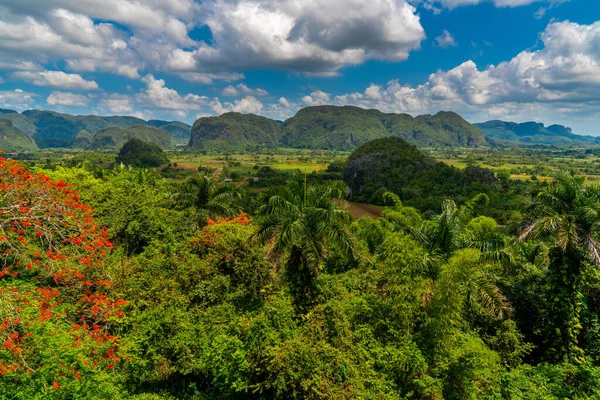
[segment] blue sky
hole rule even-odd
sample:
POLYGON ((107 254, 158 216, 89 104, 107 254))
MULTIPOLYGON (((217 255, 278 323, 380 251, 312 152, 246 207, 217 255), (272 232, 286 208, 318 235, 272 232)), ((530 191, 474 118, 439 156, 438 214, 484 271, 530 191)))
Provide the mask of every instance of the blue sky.
POLYGON ((126 115, 193 122, 196 118, 231 111, 256 113, 279 119, 290 117, 301 107, 322 104, 352 105, 415 115, 453 109, 472 122, 494 119, 556 123, 571 126, 576 133, 600 135, 600 1, 594 0, 233 0, 199 1, 189 0, 1 0, 0 5, 0 107, 22 110, 34 108, 81 114, 126 115))

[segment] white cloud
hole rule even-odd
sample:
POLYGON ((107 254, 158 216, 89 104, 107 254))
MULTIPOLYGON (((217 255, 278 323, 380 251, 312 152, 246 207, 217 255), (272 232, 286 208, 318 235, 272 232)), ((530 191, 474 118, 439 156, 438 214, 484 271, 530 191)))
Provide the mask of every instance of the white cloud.
POLYGON ((290 107, 290 103, 285 97, 281 97, 278 101, 279 104, 284 107, 288 108, 290 107))
POLYGON ((34 98, 36 96, 34 93, 26 92, 20 89, 16 89, 11 91, 0 91, 0 107, 4 108, 17 109, 25 109, 29 107, 36 102, 34 98))
POLYGON ((365 95, 369 98, 373 100, 382 100, 382 98, 381 87, 377 85, 372 84, 372 85, 368 87, 365 91, 365 95))
MULTIPOLYGON (((414 7, 406 0, 315 0, 308 2, 301 0, 221 0, 202 2, 190 0, 32 0, 4 0, 0 25, 0 58, 45 65, 63 61, 69 70, 81 73, 99 71, 140 79, 140 71, 166 72, 176 74, 187 80, 209 84, 215 80, 234 81, 244 78, 239 71, 245 68, 273 68, 324 76, 334 76, 342 66, 360 64, 370 59, 396 61, 406 59, 412 50, 418 49, 425 35, 414 7), (190 29, 207 25, 213 34, 211 43, 193 41, 188 34, 190 29)), ((241 95, 261 96, 261 93, 245 93, 241 95)))
POLYGON ((161 79, 155 79, 153 75, 147 75, 142 79, 147 85, 147 89, 140 93, 139 100, 148 104, 155 108, 179 111, 194 110, 198 110, 210 103, 208 97, 189 94, 182 96, 175 90, 165 86, 165 81, 161 79))
POLYGON ((314 106, 328 104, 330 100, 330 96, 328 93, 318 90, 314 91, 309 95, 303 97, 302 100, 303 103, 308 106, 314 106))
POLYGON ((206 73, 188 72, 178 73, 178 76, 187 81, 196 82, 204 84, 212 84, 214 80, 219 80, 227 82, 237 81, 245 78, 244 74, 234 72, 218 73, 206 73))
POLYGON ((68 92, 64 92, 54 91, 48 97, 46 101, 48 104, 53 105, 72 106, 79 107, 83 107, 87 106, 90 102, 89 98, 83 95, 68 92))
POLYGON ((425 35, 415 10, 406 0, 375 0, 368 2, 361 0, 316 0, 309 2, 298 0, 241 0, 208 2, 204 4, 206 23, 212 31, 213 45, 203 44, 193 51, 178 52, 172 57, 187 61, 180 63, 190 69, 253 68, 275 68, 321 75, 334 75, 342 65, 357 65, 369 59, 405 60, 411 50, 418 49, 425 35))
POLYGON ((137 30, 144 30, 163 35, 181 44, 189 44, 190 40, 187 35, 187 29, 184 22, 195 14, 191 11, 198 7, 193 0, 146 0, 142 1, 134 0, 28 0, 25 8, 22 0, 3 0, 3 5, 16 13, 20 12, 24 9, 28 12, 33 12, 39 14, 50 12, 57 9, 65 9, 73 13, 84 14, 93 18, 117 22, 137 30))
POLYGON ((438 46, 442 48, 454 47, 458 46, 453 36, 449 31, 445 30, 444 30, 442 34, 438 36, 434 39, 436 44, 438 46))
POLYGON ((253 89, 242 83, 241 83, 236 86, 229 85, 222 90, 222 96, 235 97, 242 95, 265 96, 269 94, 266 90, 259 88, 253 89))
POLYGON ((133 111, 133 107, 132 103, 130 99, 126 97, 117 97, 115 98, 101 99, 100 104, 101 109, 109 111, 110 113, 119 114, 131 114, 133 111))
POLYGON ((78 74, 70 74, 60 71, 44 71, 40 72, 20 71, 13 74, 15 77, 31 83, 37 86, 50 87, 74 90, 98 90, 98 84, 94 81, 89 81, 84 79, 78 74))
POLYGON ((219 115, 227 112, 231 112, 248 113, 257 114, 261 112, 263 108, 263 104, 259 100, 252 96, 248 96, 239 100, 235 100, 232 104, 231 102, 221 103, 217 97, 212 100, 210 105, 212 110, 219 115))
POLYGON ((427 9, 434 11, 435 13, 439 13, 439 9, 437 5, 451 9, 463 6, 475 5, 483 3, 492 3, 498 8, 508 7, 512 8, 516 7, 529 5, 535 3, 549 3, 550 5, 563 3, 571 0, 415 0, 415 3, 421 3, 427 9))

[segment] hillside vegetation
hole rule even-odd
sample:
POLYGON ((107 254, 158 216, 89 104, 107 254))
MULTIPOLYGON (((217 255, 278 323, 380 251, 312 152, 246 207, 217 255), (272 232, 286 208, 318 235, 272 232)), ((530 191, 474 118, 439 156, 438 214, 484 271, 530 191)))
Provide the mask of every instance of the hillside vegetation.
POLYGON ((383 194, 388 191, 397 194, 401 200, 422 210, 438 209, 443 199, 451 198, 459 203, 467 198, 481 192, 488 192, 495 181, 494 172, 478 167, 469 167, 463 171, 439 162, 428 156, 411 144, 400 138, 390 137, 371 141, 355 150, 350 156, 344 170, 344 179, 350 188, 352 197, 358 201, 379 204, 383 203, 383 194))
POLYGON ((34 141, 30 136, 15 128, 10 120, 4 119, 0 119, 0 150, 7 152, 15 152, 32 151, 38 149, 38 148, 34 141))
POLYGON ((198 119, 193 126, 189 147, 221 151, 228 150, 237 150, 254 149, 258 147, 276 147, 279 143, 281 132, 281 128, 280 124, 273 120, 264 117, 251 114, 243 114, 230 112, 217 117, 206 117, 198 119))
POLYGON ((370 140, 388 136, 396 136, 421 146, 478 146, 486 143, 480 130, 470 124, 457 114, 450 112, 441 112, 433 116, 425 115, 414 118, 407 114, 384 114, 377 110, 367 110, 355 107, 318 106, 302 109, 293 117, 285 121, 282 143, 291 147, 329 149, 352 149, 370 140))
POLYGON ((28 120, 36 126, 36 132, 33 137, 40 147, 69 147, 79 131, 84 130, 91 132, 96 132, 111 126, 122 128, 127 128, 134 125, 145 124, 143 120, 133 117, 126 116, 104 117, 91 115, 87 116, 77 116, 50 111, 28 110, 22 113, 28 120))
MULTIPOLYGON (((381 138, 359 147, 351 157, 345 172, 356 172, 359 185, 352 191, 379 190, 371 179, 383 179, 389 191, 378 218, 352 218, 346 185, 340 181, 341 160, 330 165, 327 172, 282 174, 265 166, 253 172, 260 176, 256 186, 220 183, 213 171, 190 171, 186 176, 166 177, 164 169, 117 168, 92 162, 96 155, 80 151, 84 163, 66 163, 63 159, 30 168, 0 157, 0 189, 2 218, 0 256, 0 399, 145 400, 303 399, 312 400, 387 399, 442 400, 600 399, 599 290, 600 186, 583 184, 583 177, 562 173, 551 183, 514 181, 474 168, 476 178, 436 162, 400 138, 381 138), (420 204, 438 198, 437 207, 420 204), (436 183, 423 187, 424 178, 436 183)), ((146 145, 133 139, 122 150, 139 155, 146 145)))
POLYGON ((213 150, 252 149, 258 146, 274 147, 278 146, 314 149, 333 149, 344 150, 356 148, 367 141, 388 136, 397 136, 421 146, 477 146, 485 144, 485 140, 480 130, 452 112, 441 112, 433 116, 427 115, 414 118, 407 114, 384 114, 377 110, 366 110, 361 108, 348 106, 315 106, 299 110, 295 116, 282 123, 262 117, 233 113, 224 114, 218 117, 200 118, 194 125, 189 147, 213 150))
POLYGON ((543 123, 531 122, 519 123, 495 120, 486 122, 473 124, 482 130, 486 138, 490 138, 490 143, 500 145, 600 145, 600 138, 596 137, 573 134, 571 128, 565 127, 561 125, 552 125, 545 127, 543 123))
POLYGON ((176 145, 187 145, 189 142, 191 134, 191 126, 179 121, 168 121, 154 120, 150 120, 146 122, 150 126, 156 127, 166 131, 170 134, 173 140, 176 145))
MULTIPOLYGON (((132 139, 138 139, 145 142, 153 143, 163 149, 173 149, 173 144, 170 135, 164 130, 152 127, 140 125, 137 125, 124 129, 114 127, 105 129, 98 132, 93 135, 89 148, 96 150, 102 149, 107 150, 120 150, 126 142, 132 139)), ((78 135, 79 141, 83 140, 84 133, 80 132, 83 135, 78 135)))
MULTIPOLYGON (((86 116, 65 114, 51 111, 29 110, 25 111, 21 114, 13 110, 0 109, 0 120, 8 120, 12 122, 13 126, 34 139, 37 145, 42 148, 59 147, 88 148, 92 146, 92 137, 95 133, 111 128, 127 129, 136 126, 144 126, 150 128, 156 128, 166 132, 172 137, 174 142, 179 145, 185 145, 189 142, 191 127, 183 122, 152 120, 147 122, 138 118, 127 116, 102 116, 90 115, 86 116)), ((163 144, 167 149, 170 145, 163 144)), ((124 141, 118 142, 121 146, 124 141)))
POLYGON ((30 122, 24 115, 20 114, 14 110, 0 109, 0 119, 5 119, 11 121, 14 127, 27 135, 31 136, 35 133, 36 129, 35 125, 30 122))
POLYGON ((156 144, 143 141, 136 138, 133 138, 126 142, 121 149, 117 161, 124 164, 144 168, 153 167, 157 167, 167 163, 169 161, 162 148, 156 144))

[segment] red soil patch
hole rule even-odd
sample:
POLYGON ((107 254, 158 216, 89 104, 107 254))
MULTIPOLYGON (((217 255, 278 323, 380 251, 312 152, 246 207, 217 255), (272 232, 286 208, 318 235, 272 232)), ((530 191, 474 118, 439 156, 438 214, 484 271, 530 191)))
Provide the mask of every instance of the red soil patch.
POLYGON ((381 217, 381 210, 371 205, 363 203, 352 202, 348 202, 349 210, 356 219, 358 219, 362 217, 377 218, 381 217))

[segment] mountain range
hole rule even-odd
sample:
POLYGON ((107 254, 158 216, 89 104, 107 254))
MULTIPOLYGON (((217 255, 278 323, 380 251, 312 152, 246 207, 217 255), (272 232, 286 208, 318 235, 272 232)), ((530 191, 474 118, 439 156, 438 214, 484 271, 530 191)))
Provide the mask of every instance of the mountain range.
POLYGON ((482 123, 476 123, 473 125, 482 130, 483 134, 491 145, 596 145, 600 144, 600 137, 588 136, 573 134, 571 128, 565 127, 561 125, 551 125, 546 127, 541 123, 533 122, 517 123, 494 120, 482 123))
POLYGON ((299 110, 296 115, 284 121, 277 121, 249 114, 227 113, 217 117, 207 117, 198 119, 193 125, 189 147, 193 148, 213 150, 250 150, 259 147, 290 147, 297 148, 351 150, 373 139, 391 136, 400 137, 419 146, 477 146, 486 144, 481 131, 453 112, 440 112, 435 115, 425 115, 412 118, 409 114, 386 114, 376 110, 370 110, 349 106, 314 106, 299 110))
POLYGON ((174 144, 183 146, 188 144, 191 130, 191 126, 179 121, 144 120, 128 116, 102 116, 90 115, 86 116, 65 114, 52 111, 30 110, 19 113, 13 110, 0 109, 0 147, 5 151, 15 152, 33 150, 40 148, 64 147, 117 150, 130 139, 135 138, 154 143, 165 149, 172 149, 174 144))
POLYGON ((52 111, 30 110, 19 113, 13 110, 0 109, 0 148, 8 152, 31 151, 39 148, 64 147, 118 151, 125 142, 133 138, 154 143, 167 150, 177 145, 195 149, 213 151, 251 151, 263 148, 288 147, 296 148, 350 150, 374 139, 392 136, 401 138, 419 147, 451 146, 474 147, 485 145, 496 146, 527 145, 600 145, 600 138, 573 134, 571 129, 560 125, 545 126, 534 122, 518 123, 495 120, 482 123, 471 124, 454 112, 441 111, 434 115, 423 115, 415 117, 408 114, 394 114, 348 106, 314 106, 301 109, 292 117, 283 122, 256 115, 231 112, 214 117, 204 117, 197 120, 192 127, 180 121, 144 120, 129 116, 71 115, 52 111))

